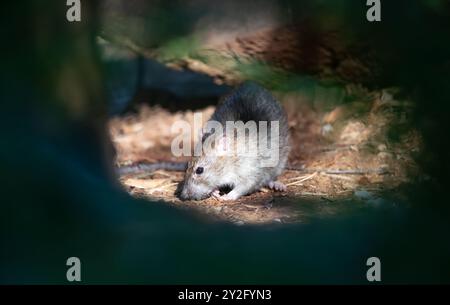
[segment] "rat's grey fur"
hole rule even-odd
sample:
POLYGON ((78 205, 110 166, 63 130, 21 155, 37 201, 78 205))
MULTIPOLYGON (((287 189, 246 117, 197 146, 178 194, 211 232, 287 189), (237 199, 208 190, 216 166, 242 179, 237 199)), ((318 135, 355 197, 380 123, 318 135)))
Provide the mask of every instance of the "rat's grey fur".
MULTIPOLYGON (((279 121, 279 136, 278 163, 273 167, 262 167, 261 162, 264 154, 269 155, 277 153, 269 148, 263 151, 258 156, 244 156, 240 155, 230 156, 222 156, 212 155, 204 151, 200 157, 195 157, 189 162, 181 192, 179 197, 184 200, 191 199, 198 200, 206 198, 212 195, 218 196, 218 189, 227 186, 233 188, 229 193, 219 198, 225 200, 234 200, 242 196, 256 191, 265 186, 278 190, 286 189, 281 183, 275 181, 282 172, 286 163, 289 151, 289 137, 287 119, 284 109, 267 90, 256 84, 247 82, 237 88, 220 102, 210 120, 220 122, 224 127, 227 121, 241 121, 245 123, 249 121, 255 121, 257 125, 259 121, 279 121), (204 167, 204 172, 199 175, 195 173, 196 167, 204 167)), ((206 134, 197 145, 201 145, 210 135, 206 134)), ((249 141, 257 141, 257 136, 249 135, 249 141)), ((271 126, 269 122, 268 133, 270 135, 271 126)), ((230 134, 225 136, 230 138, 230 134)))

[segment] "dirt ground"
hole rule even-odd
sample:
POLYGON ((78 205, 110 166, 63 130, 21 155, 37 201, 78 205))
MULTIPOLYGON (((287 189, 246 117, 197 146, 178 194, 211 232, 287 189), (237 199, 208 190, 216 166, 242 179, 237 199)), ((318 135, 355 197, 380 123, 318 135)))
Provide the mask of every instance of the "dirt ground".
MULTIPOLYGON (((237 224, 286 223, 307 221, 307 216, 315 214, 330 215, 343 211, 356 201, 368 205, 379 205, 385 201, 383 195, 388 191, 394 191, 411 182, 420 172, 415 159, 421 149, 421 139, 417 131, 411 127, 412 106, 406 101, 397 101, 389 90, 366 92, 364 100, 341 104, 335 108, 306 101, 303 96, 296 94, 275 94, 287 111, 291 137, 291 151, 288 164, 297 170, 286 170, 279 180, 287 185, 287 192, 278 193, 263 189, 259 192, 243 197, 235 202, 222 202, 212 198, 200 201, 180 201, 174 194, 178 184, 183 180, 183 172, 160 171, 122 176, 120 180, 126 190, 133 196, 155 200, 162 200, 180 207, 194 208, 214 218, 227 220, 237 224), (346 200, 353 203, 344 204, 346 200)), ((171 112, 158 106, 141 105, 136 113, 110 119, 110 134, 117 150, 117 165, 125 165, 141 162, 184 161, 188 159, 174 157, 171 152, 171 142, 176 135, 170 131, 174 121, 185 120, 191 123, 194 115, 193 111, 171 112)), ((212 105, 202 110, 203 118, 208 119, 215 109, 212 105)))

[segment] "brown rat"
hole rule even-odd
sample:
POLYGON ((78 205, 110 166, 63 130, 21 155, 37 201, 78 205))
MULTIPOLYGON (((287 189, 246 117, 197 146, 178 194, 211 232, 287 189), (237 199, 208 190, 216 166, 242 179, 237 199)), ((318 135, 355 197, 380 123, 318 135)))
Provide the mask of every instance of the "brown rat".
POLYGON ((276 181, 277 177, 281 174, 286 164, 289 151, 289 134, 286 114, 283 108, 267 90, 256 84, 247 82, 237 88, 220 102, 207 124, 218 122, 223 126, 223 132, 219 133, 212 132, 215 128, 204 134, 201 141, 196 145, 202 148, 200 156, 195 156, 188 164, 184 180, 180 186, 180 198, 184 200, 199 200, 214 196, 222 200, 235 200, 242 196, 258 190, 263 187, 268 187, 275 190, 282 191, 286 188, 282 183, 276 181), (245 137, 239 136, 238 132, 226 129, 227 122, 250 124, 255 124, 256 129, 244 131, 245 137), (225 188, 232 189, 228 193, 221 196, 219 191, 225 188), (262 140, 261 135, 267 135, 266 140, 268 144, 262 140), (267 122, 267 130, 262 122, 267 122), (238 150, 244 146, 247 150, 238 150))

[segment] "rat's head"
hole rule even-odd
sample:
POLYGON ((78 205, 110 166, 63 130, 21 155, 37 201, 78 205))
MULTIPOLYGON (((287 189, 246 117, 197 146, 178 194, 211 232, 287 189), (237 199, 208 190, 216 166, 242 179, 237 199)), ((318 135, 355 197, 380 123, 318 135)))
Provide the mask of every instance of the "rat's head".
POLYGON ((229 186, 227 182, 229 175, 228 173, 232 170, 233 157, 222 153, 223 148, 222 144, 211 145, 211 148, 203 148, 201 156, 195 157, 189 162, 180 194, 180 198, 183 200, 199 200, 207 198, 216 190, 229 186))

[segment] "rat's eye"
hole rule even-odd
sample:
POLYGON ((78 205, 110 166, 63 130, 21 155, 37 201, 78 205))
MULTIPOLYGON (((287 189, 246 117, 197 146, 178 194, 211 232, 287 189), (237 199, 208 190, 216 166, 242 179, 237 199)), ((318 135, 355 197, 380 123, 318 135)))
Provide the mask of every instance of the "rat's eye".
POLYGON ((203 173, 204 169, 203 167, 197 167, 196 171, 194 172, 199 175, 203 173))

